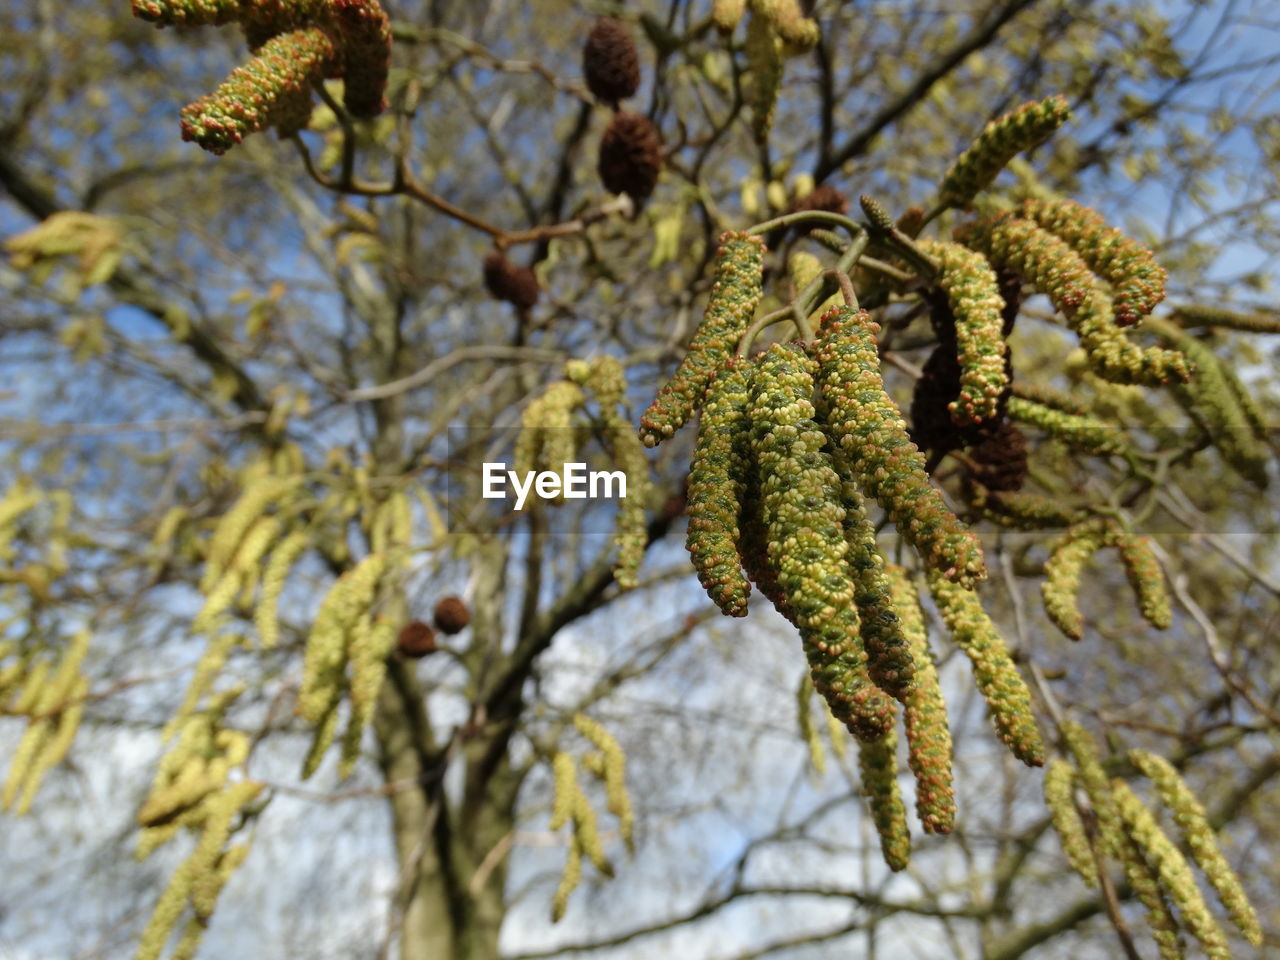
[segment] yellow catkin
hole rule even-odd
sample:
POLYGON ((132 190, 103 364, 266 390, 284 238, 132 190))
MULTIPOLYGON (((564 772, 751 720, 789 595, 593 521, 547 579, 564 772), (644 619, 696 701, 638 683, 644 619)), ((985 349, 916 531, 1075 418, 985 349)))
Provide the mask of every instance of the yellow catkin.
POLYGON ((826 768, 825 750, 812 717, 811 700, 814 690, 811 678, 806 671, 802 676, 797 692, 797 717, 800 733, 808 748, 811 765, 819 775, 825 774, 826 768))
POLYGON ((602 758, 600 775, 605 783, 607 810, 618 819, 620 833, 628 852, 634 852, 634 816, 625 782, 625 753, 616 739, 599 723, 584 715, 579 714, 574 717, 574 724, 577 730, 601 752, 602 758))
POLYGON ((25 815, 29 810, 45 774, 63 760, 68 752, 83 718, 84 706, 83 699, 88 691, 88 680, 81 677, 71 693, 72 702, 59 714, 54 728, 45 741, 26 776, 25 788, 16 808, 17 815, 25 815))
POLYGON ((374 599, 379 581, 385 569, 385 557, 381 554, 370 554, 354 567, 339 577, 322 601, 309 636, 304 657, 304 673, 299 695, 298 713, 311 723, 316 725, 327 713, 340 696, 348 650, 349 633, 361 615, 367 612, 374 599))
POLYGON ((553 831, 558 830, 568 822, 572 816, 577 800, 578 789, 574 762, 571 755, 562 752, 555 754, 552 762, 554 785, 554 794, 551 820, 548 828, 553 831))
MULTIPOLYGON (((791 255, 788 261, 789 274, 797 295, 824 272, 825 267, 817 256, 806 251, 797 251, 791 255)), ((842 302, 841 294, 837 292, 826 299, 823 303, 810 313, 809 322, 816 327, 821 317, 826 311, 842 302)))
POLYGON ((310 534, 299 529, 287 535, 273 550, 263 573, 261 590, 254 618, 260 641, 264 649, 271 649, 278 643, 280 632, 278 613, 279 601, 290 572, 301 555, 310 546, 310 534))
POLYGON ((344 778, 351 773, 358 758, 359 748, 364 729, 372 719, 378 694, 384 680, 386 669, 386 659, 395 646, 397 635, 395 624, 388 617, 380 617, 375 621, 361 622, 353 632, 350 645, 351 677, 350 686, 351 711, 339 766, 339 777, 344 778))
POLYGON ((1230 960, 1231 952, 1225 936, 1204 900, 1185 858, 1160 827, 1152 813, 1123 780, 1114 779, 1111 785, 1116 807, 1126 833, 1147 859, 1156 875, 1162 888, 1177 907, 1185 928, 1196 937, 1209 960, 1230 960))
POLYGON ((200 584, 201 591, 206 594, 213 589, 231 561, 245 534, 270 506, 273 501, 291 490, 301 482, 301 477, 261 479, 252 484, 220 520, 209 542, 205 571, 200 584))
POLYGON ((1204 808, 1174 767, 1163 758, 1145 751, 1132 750, 1129 758, 1155 785, 1165 806, 1170 810, 1193 856, 1236 925, 1248 941, 1256 946, 1261 944, 1262 932, 1257 916, 1244 891, 1239 878, 1224 856, 1204 808))
POLYGON ((9 709, 11 713, 20 715, 32 713, 49 677, 52 666, 48 660, 40 660, 28 673, 16 699, 9 709))
POLYGON ((580 883, 582 864, 582 850, 576 835, 571 835, 567 852, 566 860, 561 880, 552 900, 551 917, 553 923, 558 923, 566 913, 569 897, 580 883))
POLYGON ((1096 745, 1091 735, 1077 723, 1069 722, 1062 726, 1062 735, 1075 762, 1080 784, 1087 795, 1097 827, 1102 852, 1113 858, 1120 857, 1122 831, 1112 792, 1098 755, 1096 745))
POLYGON ((1097 883, 1096 867, 1084 826, 1074 802, 1075 776, 1070 764, 1060 759, 1054 759, 1047 766, 1044 781, 1044 795, 1054 829, 1070 865, 1088 887, 1095 887, 1097 883))
POLYGON ((7 812, 11 809, 27 779, 29 773, 35 766, 42 750, 51 733, 52 725, 51 720, 43 719, 29 723, 11 758, 8 775, 0 799, 0 808, 7 812))
POLYGON ((323 714, 312 721, 314 729, 312 743, 304 760, 300 775, 303 780, 309 779, 319 767, 327 751, 334 741, 339 721, 339 709, 342 687, 339 686, 333 699, 323 714))
POLYGON ((245 535, 231 563, 231 569, 241 573, 245 595, 251 597, 260 575, 262 558, 276 541, 281 531, 281 524, 278 518, 271 516, 259 518, 245 535))
POLYGON ((163 559, 170 551, 174 537, 180 525, 189 515, 188 509, 184 506, 175 506, 167 510, 157 525, 151 541, 151 552, 155 558, 152 562, 152 570, 158 570, 163 564, 163 559))
POLYGON ((162 737, 167 740, 175 734, 186 719, 196 708, 200 699, 220 673, 232 651, 243 642, 243 638, 233 633, 224 633, 212 638, 196 666, 182 703, 166 725, 162 737))
POLYGON ((869 803, 873 819, 880 841, 882 856, 888 866, 895 872, 903 870, 908 865, 910 854, 910 839, 906 818, 906 813, 897 782, 896 736, 892 728, 878 740, 859 742, 859 761, 863 792, 869 803))
POLYGON ((1156 942, 1162 960, 1185 960, 1184 945, 1175 916, 1155 874, 1140 850, 1127 836, 1121 836, 1120 857, 1127 878, 1137 897, 1146 909, 1146 921, 1156 942))

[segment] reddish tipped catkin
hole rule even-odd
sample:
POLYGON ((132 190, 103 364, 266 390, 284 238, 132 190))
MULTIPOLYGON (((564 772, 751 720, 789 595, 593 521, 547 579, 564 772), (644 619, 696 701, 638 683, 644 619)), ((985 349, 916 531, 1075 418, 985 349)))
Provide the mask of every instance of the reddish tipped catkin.
POLYGON ((1115 545, 1120 554, 1125 567, 1127 578, 1136 596, 1141 613, 1145 620, 1157 629, 1164 630, 1172 625, 1172 612, 1162 569, 1151 547, 1150 538, 1123 532, 1115 537, 1115 545))
POLYGON ((1149 249, 1108 224, 1095 210, 1068 200, 1028 200, 1023 203, 1022 213, 1068 243, 1094 271, 1111 284, 1115 321, 1122 326, 1132 325, 1148 314, 1165 296, 1166 271, 1158 265, 1149 249))
POLYGON ((976 593, 948 581, 935 571, 929 571, 929 588, 954 641, 970 658, 978 688, 987 704, 998 735, 1018 759, 1030 766, 1041 766, 1044 762, 1044 748, 1036 722, 1029 692, 1008 652, 1007 647, 984 610, 976 593))
POLYGON ((990 122, 972 145, 957 158, 945 175, 940 190, 940 203, 946 207, 967 208, 978 192, 986 188, 1015 156, 1042 143, 1072 116, 1066 98, 1056 95, 1041 101, 1030 102, 990 122))
POLYGON ((813 419, 813 364, 798 345, 774 344, 757 362, 750 390, 750 419, 761 494, 761 515, 767 529, 767 556, 777 575, 778 584, 801 635, 814 687, 825 699, 833 715, 861 740, 880 739, 893 725, 893 704, 870 680, 860 639, 853 584, 848 575, 839 479, 823 449, 827 439, 813 419))
POLYGON ((530 309, 536 304, 540 294, 540 286, 533 270, 527 267, 516 265, 498 251, 491 251, 485 258, 483 265, 483 275, 486 289, 496 299, 510 303, 522 310, 530 309))
POLYGON ((241 0, 133 0, 132 11, 134 17, 163 26, 186 26, 219 25, 239 20, 241 16, 241 0))
POLYGON ((639 56, 632 36, 619 20, 611 17, 600 17, 594 23, 586 39, 583 50, 583 63, 584 77, 591 93, 601 102, 616 108, 619 101, 631 97, 638 89, 641 77, 639 56))
POLYGON ((985 578, 986 572, 978 539, 960 523, 928 480, 923 457, 909 438, 900 412, 885 390, 880 370, 877 339, 879 328, 866 312, 839 306, 826 313, 814 351, 819 363, 819 388, 831 437, 848 454, 862 486, 882 505, 902 536, 915 547, 928 567, 965 586, 985 578))
POLYGON ((625 111, 617 113, 602 137, 599 149, 598 172, 606 189, 615 194, 627 193, 638 207, 651 195, 656 185, 663 161, 663 147, 660 134, 649 119, 641 114, 625 111))
POLYGON ((299 115, 298 103, 303 97, 309 101, 312 85, 322 79, 337 56, 335 45, 326 33, 315 28, 284 33, 269 40, 249 63, 236 69, 214 93, 190 104, 182 112, 182 135, 184 140, 194 141, 212 153, 221 154, 242 141, 245 136, 299 115))
POLYGON ((1069 318, 1074 318, 1077 310, 1092 294, 1095 282, 1087 264, 1066 242, 1034 222, 1006 212, 962 226, 956 232, 956 239, 964 245, 982 253, 997 267, 1014 271, 1026 279, 1039 292, 1048 296, 1056 308, 1069 318))
POLYGON ((328 0, 328 12, 340 38, 342 50, 345 106, 355 117, 370 118, 384 111, 387 106, 385 95, 391 56, 392 36, 389 17, 376 0, 328 0))
POLYGON ((939 261, 941 271, 938 282, 948 301, 954 320, 957 359, 961 369, 959 396, 948 407, 954 423, 969 425, 998 417, 998 400, 1008 387, 1006 360, 1007 348, 1003 333, 1003 311, 1005 304, 1000 294, 996 273, 982 255, 957 243, 924 241, 921 248, 939 261))
POLYGON ((640 435, 646 445, 652 447, 671 436, 689 419, 700 404, 711 380, 732 354, 751 320, 762 294, 764 242, 761 238, 744 233, 722 233, 715 263, 715 278, 704 317, 690 343, 686 354, 674 374, 642 416, 640 435))
POLYGON ((746 616, 750 587, 738 561, 739 521, 746 490, 750 436, 747 409, 749 397, 745 362, 731 360, 709 387, 690 472, 686 545, 703 588, 726 616, 746 616))
POLYGON ((956 813, 952 768, 952 744, 946 709, 916 590, 906 570, 889 564, 884 570, 890 586, 893 605, 909 643, 910 652, 915 668, 915 683, 903 701, 909 764, 916 780, 916 810, 926 833, 948 834, 953 827, 956 813))
POLYGON ((1190 381, 1195 367, 1193 363, 1183 352, 1157 347, 1141 348, 1129 340, 1115 322, 1110 298, 1094 280, 1092 293, 1075 313, 1074 320, 1081 345, 1086 352, 1089 365, 1102 378, 1115 383, 1157 386, 1190 381))

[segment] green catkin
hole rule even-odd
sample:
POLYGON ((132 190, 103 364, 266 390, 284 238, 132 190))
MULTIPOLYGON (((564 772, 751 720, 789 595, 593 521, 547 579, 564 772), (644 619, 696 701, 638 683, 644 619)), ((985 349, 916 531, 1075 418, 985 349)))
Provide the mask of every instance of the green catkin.
POLYGON ((713 21, 718 29, 725 33, 731 33, 743 17, 746 7, 746 0, 714 0, 712 14, 713 21))
POLYGON ((1222 363, 1207 345, 1164 320, 1152 319, 1148 326, 1176 346, 1195 366, 1196 374, 1190 383, 1175 385, 1174 392, 1180 404, 1201 419, 1224 460, 1239 474, 1262 489, 1268 485, 1267 468, 1272 455, 1253 421, 1259 417, 1240 404, 1239 397, 1247 392, 1226 364, 1222 363))
POLYGON ((300 556, 311 545, 309 532, 299 530, 289 534, 273 549, 262 576, 262 587, 254 618, 260 642, 264 650, 272 649, 278 643, 280 632, 278 613, 279 601, 290 572, 300 556))
POLYGON ((974 143, 957 158, 945 174, 940 188, 939 203, 944 207, 967 208, 979 192, 986 188, 1014 157, 1041 144, 1072 116, 1065 97, 1055 95, 1040 101, 1032 101, 988 123, 974 143))
POLYGON ((226 663, 232 651, 243 642, 243 638, 233 633, 223 633, 211 639, 196 666, 182 702, 166 725, 162 737, 167 740, 176 733, 195 710, 201 698, 209 689, 226 663))
POLYGON ((956 232, 956 239, 966 246, 983 254, 996 266, 1019 274, 1039 292, 1049 297, 1055 308, 1071 319, 1094 291, 1095 281, 1085 261, 1064 241, 1032 221, 1007 212, 962 226, 956 232))
POLYGON ((548 827, 553 832, 561 828, 571 819, 577 802, 578 786, 573 758, 567 753, 559 752, 554 755, 552 763, 554 792, 551 819, 548 827))
POLYGON ((1156 942, 1162 960, 1185 960, 1184 945, 1175 916, 1155 874, 1140 850, 1127 836, 1122 835, 1120 839, 1120 852, 1119 857, 1130 885, 1146 910, 1146 921, 1156 942))
POLYGON ((826 770, 826 760, 824 748, 812 715, 811 701, 814 691, 813 682, 806 672, 801 678, 797 691, 797 717, 800 733, 808 748, 811 766, 819 776, 824 775, 826 770))
POLYGON ((1089 412, 1089 407, 1070 393, 1042 384, 1019 380, 1012 384, 1012 396, 1072 415, 1083 416, 1089 412))
POLYGON ((772 125, 781 87, 784 69, 782 45, 773 25, 766 17, 756 14, 749 19, 744 47, 749 79, 748 103, 751 109, 752 130, 758 143, 766 143, 772 125))
POLYGON ((916 681, 902 703, 909 764, 916 781, 916 809, 926 834, 945 834, 950 832, 954 824, 956 809, 952 769, 952 743, 946 709, 916 590, 905 569, 890 564, 885 571, 891 587, 893 604, 910 645, 910 650, 916 670, 916 681))
POLYGON ((1124 564, 1128 581, 1135 594, 1143 618, 1156 629, 1168 629, 1172 623, 1172 612, 1163 572, 1152 548, 1150 538, 1127 533, 1118 533, 1113 540, 1124 564))
POLYGON ((1022 214, 1064 240, 1084 259, 1091 269, 1111 285, 1115 320, 1123 327, 1136 324, 1164 299, 1167 274, 1157 263, 1149 249, 1108 224, 1097 211, 1069 200, 1048 201, 1028 200, 1022 206, 1022 214))
POLYGON ((569 898, 581 881, 582 865, 582 849, 576 834, 570 836, 563 873, 552 900, 551 917, 553 923, 558 923, 566 912, 569 898))
POLYGON ((726 616, 746 616, 751 586, 741 568, 738 555, 739 521, 746 490, 750 436, 747 414, 748 388, 745 364, 731 360, 712 383, 708 391, 690 471, 688 493, 688 524, 686 545, 703 588, 726 616))
POLYGON ((209 542, 206 560, 206 569, 199 584, 201 592, 207 594, 213 589, 229 566, 246 533, 264 513, 274 500, 288 492, 300 483, 299 478, 271 478, 257 481, 239 498, 219 521, 209 542))
POLYGON ((1076 330, 1090 366, 1101 378, 1117 384, 1160 386, 1172 383, 1184 383, 1192 378, 1194 363, 1180 351, 1156 347, 1142 348, 1130 341, 1115 323, 1110 298, 1094 281, 1092 291, 1074 315, 1076 330))
POLYGON ((1184 926, 1195 937, 1210 960, 1230 960, 1231 952, 1224 933, 1211 913, 1195 881, 1190 867, 1183 855, 1162 830, 1152 813, 1123 780, 1116 779, 1111 782, 1117 810, 1127 834, 1150 864, 1163 889, 1178 909, 1184 926))
POLYGON ((607 810, 619 820, 619 830, 628 852, 634 853, 634 817, 625 783, 625 754, 617 740, 599 723, 579 713, 574 718, 575 728, 599 750, 602 758, 600 774, 605 786, 607 810))
POLYGON ((1074 802, 1074 773, 1070 764, 1060 759, 1053 759, 1047 766, 1044 779, 1044 795, 1054 829, 1070 865, 1089 888, 1097 886, 1097 876, 1093 856, 1083 823, 1074 802))
POLYGON ((1008 386, 1008 373, 1005 362, 1007 347, 1002 332, 1004 301, 1000 295, 997 275, 983 256, 959 244, 947 242, 920 241, 922 249, 939 262, 941 270, 938 282, 947 299, 955 320, 956 349, 960 370, 960 391, 956 399, 948 404, 952 419, 957 425, 968 426, 992 419, 998 415, 997 402, 1008 386))
POLYGON ((1130 448, 1121 430, 1113 424, 1091 415, 1079 415, 1067 413, 1041 404, 1014 396, 1009 398, 1006 412, 1010 419, 1036 427, 1071 447, 1096 455, 1124 455, 1130 448))
POLYGON ((1070 529, 1051 546, 1049 558, 1045 565, 1045 580, 1041 585, 1042 602, 1049 619, 1070 639, 1079 640, 1083 637, 1084 619, 1078 608, 1078 597, 1084 568, 1095 553, 1107 544, 1109 537, 1107 528, 1096 521, 1087 521, 1070 529))
POLYGON ((805 16, 799 0, 751 0, 750 5, 753 13, 766 18, 783 41, 797 50, 806 50, 812 48, 820 38, 819 28, 816 21, 805 16))
POLYGON ((241 0, 133 0, 132 9, 134 17, 163 26, 186 26, 221 25, 241 19, 241 0))
POLYGON ((388 657, 395 647, 398 633, 395 623, 388 617, 380 615, 377 619, 363 618, 352 633, 350 644, 351 677, 349 694, 351 709, 339 767, 339 777, 344 780, 352 771, 357 760, 363 731, 372 720, 378 695, 384 680, 388 657))
POLYGON ((304 673, 299 695, 298 712, 310 723, 317 724, 330 713, 340 696, 344 680, 343 672, 348 656, 350 632, 362 615, 368 611, 374 599, 378 583, 385 569, 385 557, 381 554, 370 554, 337 579, 322 601, 311 630, 304 657, 304 673))
POLYGON ((1078 779, 1088 798, 1096 825, 1101 853, 1117 859, 1121 854, 1121 841, 1123 833, 1113 794, 1099 757, 1096 745, 1091 735, 1079 723, 1069 722, 1060 727, 1063 739, 1075 763, 1078 779))
POLYGON ((762 293, 764 244, 762 238, 743 233, 727 232, 721 235, 715 262, 715 278, 704 318, 692 338, 685 356, 674 373, 641 418, 640 436, 646 446, 652 447, 671 436, 690 419, 702 400, 711 381, 729 358, 753 317, 762 293))
POLYGON ((848 550, 846 557, 855 587, 854 600, 858 611, 862 642, 867 654, 870 677, 880 689, 901 701, 909 692, 914 681, 914 666, 909 643, 891 601, 891 587, 884 570, 884 560, 877 545, 875 528, 867 514, 843 451, 833 451, 832 463, 841 479, 841 504, 845 512, 843 526, 848 550))
POLYGON ((886 392, 880 370, 877 339, 879 327, 866 312, 840 307, 826 314, 815 351, 818 362, 818 383, 830 436, 848 455, 862 487, 882 505, 902 536, 916 548, 927 566, 964 585, 971 585, 987 576, 980 546, 973 533, 964 528, 929 481, 923 456, 910 440, 902 414, 886 392))
POLYGON ((1071 526, 1082 521, 1086 515, 1084 511, 1062 503, 1059 499, 1023 491, 1000 492, 992 491, 977 483, 971 483, 968 488, 971 506, 985 519, 1007 528, 1021 530, 1036 530, 1071 526))
POLYGON ((896 735, 892 728, 879 739, 862 742, 859 746, 859 763, 863 793, 868 799, 881 846, 882 855, 889 868, 896 872, 906 868, 910 855, 910 840, 905 807, 901 798, 897 780, 896 735))
MULTIPOLYGON (((788 272, 797 296, 824 272, 825 267, 818 257, 806 251, 796 251, 788 258, 788 272)), ((841 294, 837 292, 828 297, 822 304, 810 311, 809 320, 815 327, 822 315, 829 309, 843 302, 841 294)))
POLYGON ((513 469, 521 475, 536 471, 540 465, 551 471, 562 475, 566 463, 573 462, 577 452, 577 443, 572 418, 573 413, 584 405, 586 398, 581 387, 572 381, 562 380, 551 384, 542 395, 529 403, 522 415, 520 432, 516 441, 513 469))
POLYGON ((316 772, 323 760, 326 753, 335 740, 339 721, 339 704, 344 687, 343 678, 339 677, 333 693, 333 698, 328 704, 321 715, 313 721, 313 735, 312 742, 302 764, 300 775, 301 779, 307 780, 316 772))
POLYGON ((1229 329, 1260 334, 1280 334, 1280 315, 1259 313, 1246 313, 1210 306, 1184 304, 1173 307, 1172 321, 1186 327, 1195 326, 1204 326, 1229 329))
POLYGON ((761 495, 758 472, 753 466, 749 465, 745 496, 739 520, 739 531, 738 552, 742 567, 749 579, 782 616, 793 623, 795 619, 779 581, 777 572, 771 565, 768 558, 768 535, 767 526, 761 514, 761 495))
POLYGON ((1262 933, 1257 916, 1244 891, 1238 876, 1226 861, 1204 808, 1174 767, 1163 758, 1142 750, 1131 750, 1129 756, 1132 763, 1154 783, 1165 806, 1171 811, 1189 849, 1233 921, 1251 944, 1258 946, 1262 941, 1262 933))
POLYGON ((252 133, 279 125, 282 135, 295 132, 308 116, 312 85, 333 73, 339 52, 330 36, 320 28, 310 27, 280 34, 269 39, 246 65, 236 68, 214 93, 201 98, 182 109, 182 137, 217 155, 223 154, 252 133))
POLYGON ((987 704, 998 736, 1019 760, 1030 766, 1041 766, 1044 762, 1044 747, 1036 724, 1029 691, 1011 658, 1003 640, 983 608, 977 594, 950 581, 936 571, 929 571, 928 584, 943 620, 956 643, 971 660, 977 686, 987 704))
POLYGON ((835 715, 861 740, 881 737, 892 723, 892 704, 869 678, 846 556, 839 478, 823 451, 826 438, 813 419, 813 373, 815 366, 798 345, 775 344, 759 359, 751 386, 750 413, 761 496, 761 515, 766 526, 768 564, 776 571, 779 588, 799 630, 815 687, 835 715))

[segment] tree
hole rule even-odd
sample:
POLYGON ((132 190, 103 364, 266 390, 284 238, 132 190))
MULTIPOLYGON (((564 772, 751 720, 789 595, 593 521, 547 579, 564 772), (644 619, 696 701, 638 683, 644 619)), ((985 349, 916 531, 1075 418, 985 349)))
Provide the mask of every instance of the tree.
POLYGON ((947 3, 396 4, 387 22, 373 0, 138 2, 133 10, 87 3, 0 10, 0 214, 6 238, 4 497, 0 504, 0 710, 7 749, 5 945, 34 956, 273 954, 477 958, 575 955, 804 956, 823 949, 900 956, 1179 955, 1179 934, 1217 956, 1259 956, 1276 942, 1277 663, 1268 639, 1276 608, 1272 365, 1276 163, 1274 10, 1263 2, 1115 4, 988 0, 947 3), (485 501, 483 463, 553 468, 570 456, 627 477, 626 501, 485 501), (704 584, 726 613, 743 612, 741 553, 760 593, 747 620, 727 619, 697 591, 681 541, 685 529, 704 584), (895 694, 905 700, 910 745, 883 736, 895 694))

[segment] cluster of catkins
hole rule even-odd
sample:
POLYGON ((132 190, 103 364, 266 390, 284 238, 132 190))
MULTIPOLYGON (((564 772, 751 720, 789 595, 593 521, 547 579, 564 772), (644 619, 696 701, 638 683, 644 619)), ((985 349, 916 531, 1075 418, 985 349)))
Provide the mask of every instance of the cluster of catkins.
POLYGON ((908 437, 906 423, 881 380, 877 325, 866 312, 836 305, 824 313, 813 344, 778 343, 756 357, 735 354, 762 294, 764 243, 748 233, 726 233, 721 239, 707 311, 681 364, 641 419, 641 437, 650 447, 669 437, 701 409, 702 417, 689 480, 687 547, 704 588, 726 615, 745 616, 752 583, 798 628, 812 683, 831 711, 862 743, 863 778, 890 867, 902 869, 909 849, 903 804, 898 797, 894 748, 895 701, 901 701, 921 820, 929 832, 947 832, 954 818, 947 720, 912 581, 904 569, 885 566, 863 498, 875 499, 930 573, 929 588, 958 645, 969 655, 999 735, 1025 763, 1044 761, 1028 691, 972 588, 986 573, 978 540, 951 512, 927 476, 924 458, 908 437))
POLYGON ((585 439, 594 436, 626 479, 626 495, 620 502, 614 524, 615 580, 624 590, 637 586, 637 577, 648 541, 646 509, 652 494, 648 460, 625 410, 626 373, 617 358, 601 355, 590 360, 572 360, 566 365, 564 379, 554 382, 525 408, 514 450, 513 469, 523 475, 540 469, 562 474, 566 464, 576 461, 585 439))
POLYGON ((264 787, 262 783, 232 776, 246 764, 251 748, 248 734, 223 726, 224 715, 243 689, 238 687, 214 695, 202 711, 183 719, 176 743, 163 758, 150 793, 136 817, 142 829, 137 852, 141 859, 184 829, 197 833, 197 841, 189 857, 177 868, 157 903, 140 940, 135 960, 155 960, 160 957, 184 913, 188 918, 173 954, 177 958, 194 956, 223 887, 250 851, 246 844, 228 845, 233 833, 250 814, 264 787))
POLYGON ((715 0, 712 17, 719 30, 726 35, 732 34, 749 9, 744 49, 746 58, 748 83, 747 98, 751 111, 753 131, 758 141, 763 142, 768 138, 782 85, 786 56, 811 50, 821 37, 817 20, 805 16, 800 0, 715 0))
POLYGON ((377 0, 133 0, 133 15, 162 27, 240 24, 254 57, 234 71, 215 92, 186 106, 182 112, 182 136, 215 154, 222 154, 251 134, 274 126, 283 137, 305 128, 311 115, 313 85, 326 79, 343 78, 345 107, 357 118, 374 117, 386 108, 385 90, 390 62, 392 38, 389 19, 377 0))
POLYGON ((573 726, 595 750, 576 761, 570 753, 556 752, 552 758, 554 797, 549 828, 554 832, 567 825, 571 828, 562 878, 552 901, 551 918, 553 923, 561 921, 567 908, 569 898, 581 881, 582 861, 584 854, 601 874, 612 879, 615 870, 606 855, 598 829, 596 815, 578 777, 579 766, 603 785, 607 812, 617 819, 619 833, 628 853, 634 853, 634 815, 625 782, 625 754, 620 744, 599 722, 579 713, 573 719, 573 726))
MULTIPOLYGON (((1208 958, 1227 960, 1232 956, 1225 934, 1203 898, 1183 850, 1162 829, 1155 814, 1123 778, 1108 778, 1091 735, 1080 725, 1067 722, 1062 731, 1070 760, 1053 760, 1047 768, 1044 789, 1053 825, 1071 865, 1088 887, 1095 887, 1108 859, 1119 863, 1146 912, 1146 918, 1163 960, 1181 960, 1184 955, 1181 932, 1185 931, 1195 938, 1208 958)), ((1170 811, 1184 843, 1230 918, 1248 942, 1258 946, 1263 939, 1259 921, 1237 877, 1223 855, 1204 808, 1170 762, 1140 749, 1128 754, 1128 762, 1152 783, 1162 804, 1170 811)))

